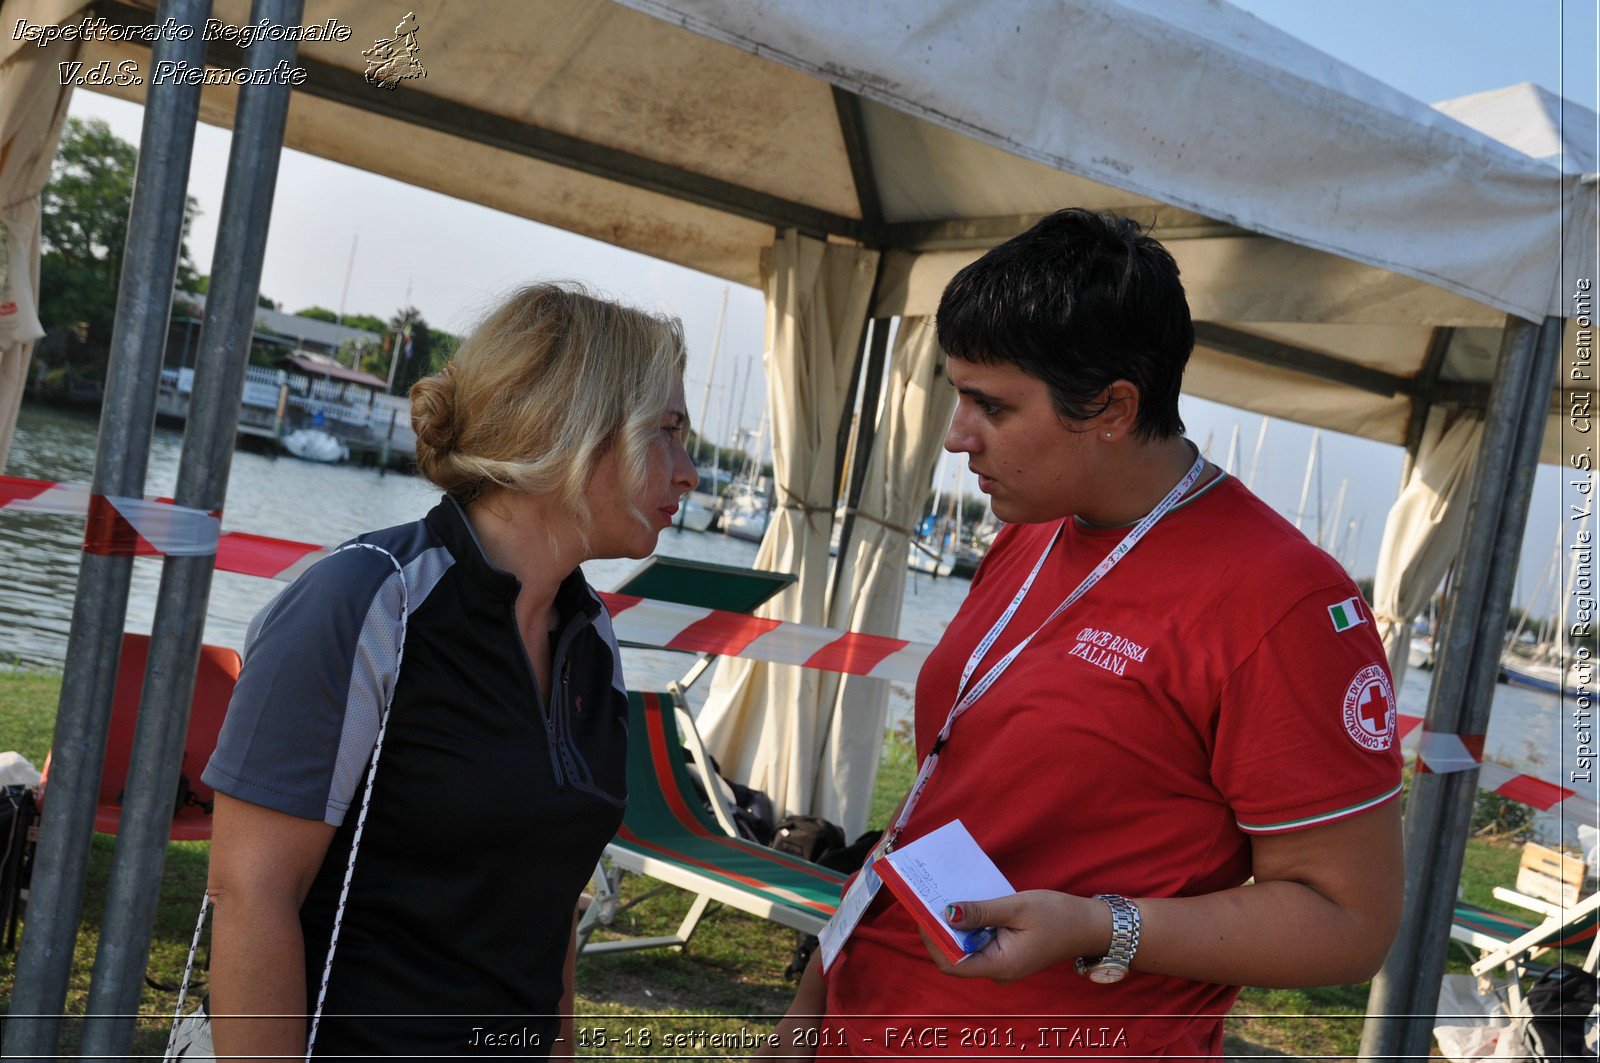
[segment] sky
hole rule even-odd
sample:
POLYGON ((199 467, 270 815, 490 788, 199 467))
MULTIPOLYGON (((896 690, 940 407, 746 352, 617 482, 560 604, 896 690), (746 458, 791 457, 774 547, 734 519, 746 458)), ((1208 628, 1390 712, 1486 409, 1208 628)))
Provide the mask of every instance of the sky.
MULTIPOLYGON (((529 279, 576 277, 611 295, 681 316, 691 349, 687 391, 692 416, 725 443, 733 426, 754 430, 761 414, 763 311, 760 292, 601 243, 294 151, 284 152, 261 290, 291 311, 314 305, 387 317, 404 304, 416 305, 433 326, 462 333, 504 293, 529 279), (726 323, 711 392, 705 391, 719 304, 728 291, 726 323)), ((1596 110, 1596 0, 1239 0, 1237 5, 1351 66, 1429 104, 1529 80, 1596 110)), ((1401 448, 1325 432, 1304 524, 1314 531, 1319 490, 1326 534, 1341 483, 1347 484, 1339 531, 1345 537, 1359 521, 1350 568, 1357 577, 1374 572, 1383 522, 1398 488, 1401 448)), ((210 272, 230 133, 202 124, 197 135, 189 189, 202 208, 189 241, 199 271, 210 272)), ((1311 442, 1309 428, 1273 421, 1254 489, 1281 512, 1296 516, 1311 442)), ((1550 553, 1562 505, 1559 473, 1548 466, 1540 471, 1527 527, 1518 600, 1525 599, 1550 553)), ((1181 409, 1192 438, 1222 462, 1237 424, 1247 460, 1253 452, 1262 418, 1201 400, 1185 399, 1181 409)), ((137 143, 142 108, 82 89, 73 96, 71 115, 104 118, 121 137, 137 143)), ((947 464, 942 473, 952 481, 961 472, 947 464)), ((967 474, 964 490, 976 495, 976 482, 967 474)))

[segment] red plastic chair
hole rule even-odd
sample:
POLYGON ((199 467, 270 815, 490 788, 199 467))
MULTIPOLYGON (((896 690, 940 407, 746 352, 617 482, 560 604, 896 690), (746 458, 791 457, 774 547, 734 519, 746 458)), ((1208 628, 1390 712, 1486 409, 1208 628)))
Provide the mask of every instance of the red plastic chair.
MULTIPOLYGON (((175 813, 168 837, 173 840, 210 840, 213 818, 208 810, 215 793, 199 779, 215 747, 242 662, 236 650, 204 644, 201 652, 181 770, 194 801, 186 801, 175 813)), ((121 801, 131 758, 140 695, 149 652, 150 636, 124 633, 94 826, 97 832, 116 835, 121 809, 121 801)), ((39 788, 41 808, 46 796, 51 761, 47 757, 39 788)))

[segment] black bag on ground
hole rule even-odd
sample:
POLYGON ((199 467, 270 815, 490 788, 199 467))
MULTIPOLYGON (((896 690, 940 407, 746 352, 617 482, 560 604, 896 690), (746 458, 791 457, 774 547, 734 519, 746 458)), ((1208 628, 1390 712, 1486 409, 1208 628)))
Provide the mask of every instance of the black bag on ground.
POLYGON ((0 788, 0 951, 7 951, 15 946, 17 926, 20 918, 21 896, 30 883, 33 850, 29 841, 30 831, 38 823, 37 791, 32 787, 16 784, 0 788))
POLYGON ((822 863, 823 858, 832 851, 845 848, 845 838, 842 828, 817 816, 788 816, 778 823, 770 845, 774 849, 814 863, 822 863))
POLYGON ((763 792, 726 779, 732 789, 737 806, 732 812, 732 817, 742 836, 760 845, 769 845, 773 838, 775 817, 775 810, 769 797, 763 792))
POLYGON ((867 857, 880 840, 883 834, 882 830, 873 830, 862 834, 848 846, 824 853, 816 862, 832 870, 848 875, 853 873, 864 865, 867 857))
POLYGON ((1600 978, 1572 964, 1562 964, 1552 968, 1539 977, 1528 991, 1525 998, 1530 1015, 1525 1034, 1526 1048, 1535 1060, 1555 1061, 1565 1059, 1594 1058, 1594 1053, 1585 1046, 1584 1025, 1600 999, 1600 978))
MULTIPOLYGON (((733 796, 734 806, 728 810, 740 838, 764 846, 769 845, 773 838, 775 814, 770 798, 765 793, 729 779, 721 771, 718 762, 708 753, 711 771, 728 787, 733 796)), ((706 794, 699 773, 691 771, 690 780, 706 811, 714 816, 713 796, 706 794)), ((688 747, 680 747, 684 762, 689 765, 695 765, 694 755, 688 747)))

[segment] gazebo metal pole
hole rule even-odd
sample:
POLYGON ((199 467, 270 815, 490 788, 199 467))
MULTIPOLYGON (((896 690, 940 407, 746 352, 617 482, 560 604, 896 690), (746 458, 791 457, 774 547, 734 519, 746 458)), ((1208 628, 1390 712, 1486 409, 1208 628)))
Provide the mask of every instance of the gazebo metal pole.
MULTIPOLYGON (((90 991, 82 1056, 124 1059, 130 1052, 162 879, 215 558, 207 555, 168 557, 164 563, 126 788, 90 991)), ((211 512, 222 509, 233 453, 268 228, 291 88, 285 81, 242 86, 238 97, 227 177, 175 498, 177 504, 211 512)), ((250 23, 299 26, 304 0, 253 0, 250 23)), ((263 38, 247 51, 251 69, 272 70, 295 61, 297 43, 263 38)))
MULTIPOLYGON (((1562 322, 1551 317, 1543 325, 1508 317, 1475 466, 1461 559, 1447 607, 1425 727, 1430 732, 1461 735, 1468 748, 1478 752, 1488 723, 1505 622, 1558 355, 1562 322)), ((1428 1055, 1454 904, 1477 787, 1477 769, 1439 774, 1419 770, 1413 778, 1405 816, 1406 879, 1405 910, 1393 947, 1372 987, 1360 1049, 1362 1058, 1381 1059, 1428 1055)))
MULTIPOLYGON (((96 513, 104 513, 103 503, 94 502, 82 556, 52 749, 52 779, 44 814, 6 1032, 7 1056, 40 1060, 55 1057, 72 960, 132 569, 132 557, 92 552, 96 513)), ((142 495, 182 232, 187 183, 201 90, 179 78, 149 85, 119 288, 92 485, 95 497, 142 495)), ((152 45, 151 61, 202 64, 202 31, 211 0, 161 0, 156 23, 189 28, 187 40, 166 32, 152 45)))
POLYGON ((871 330, 860 419, 857 426, 855 449, 837 555, 833 569, 830 590, 826 600, 827 615, 831 618, 841 593, 854 529, 856 511, 862 494, 865 474, 871 459, 877 424, 880 412, 882 386, 890 322, 888 317, 871 318, 871 330))
POLYGON ((863 324, 862 332, 852 364, 850 380, 846 390, 847 400, 842 409, 836 434, 833 476, 833 495, 836 499, 845 488, 844 478, 846 458, 856 423, 856 403, 861 391, 860 384, 864 365, 867 360, 868 342, 873 320, 869 317, 863 324))

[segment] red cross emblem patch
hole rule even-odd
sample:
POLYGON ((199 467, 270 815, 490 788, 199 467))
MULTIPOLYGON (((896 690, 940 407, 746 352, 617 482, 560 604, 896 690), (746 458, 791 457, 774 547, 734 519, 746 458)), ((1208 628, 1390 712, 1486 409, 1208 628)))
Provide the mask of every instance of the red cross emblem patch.
POLYGON ((1351 681, 1345 694, 1343 705, 1343 722, 1350 737, 1361 747, 1374 752, 1381 752, 1390 748, 1394 739, 1397 709, 1391 679, 1381 666, 1374 664, 1362 668, 1351 681))

